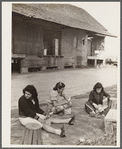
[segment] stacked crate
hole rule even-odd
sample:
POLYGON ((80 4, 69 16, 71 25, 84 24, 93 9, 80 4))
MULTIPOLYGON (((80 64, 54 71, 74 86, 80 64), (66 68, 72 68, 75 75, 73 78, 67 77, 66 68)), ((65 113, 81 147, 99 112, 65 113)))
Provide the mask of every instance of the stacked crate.
POLYGON ((116 142, 117 138, 116 140, 117 132, 117 99, 115 98, 110 99, 112 100, 112 104, 111 108, 108 113, 105 117, 104 119, 105 127, 105 132, 107 135, 111 134, 109 135, 114 135, 115 139, 116 142))

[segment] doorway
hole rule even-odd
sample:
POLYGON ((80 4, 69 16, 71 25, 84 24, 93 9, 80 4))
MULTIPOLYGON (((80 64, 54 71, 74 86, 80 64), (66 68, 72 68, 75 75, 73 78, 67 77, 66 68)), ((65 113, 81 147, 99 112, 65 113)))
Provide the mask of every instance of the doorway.
POLYGON ((45 53, 44 51, 45 54, 43 55, 54 55, 52 56, 57 55, 55 56, 61 55, 60 48, 61 33, 61 32, 57 30, 45 29, 44 30, 43 34, 43 38, 45 53))
POLYGON ((12 59, 12 66, 11 70, 12 68, 12 73, 15 72, 21 73, 20 72, 21 59, 12 59))

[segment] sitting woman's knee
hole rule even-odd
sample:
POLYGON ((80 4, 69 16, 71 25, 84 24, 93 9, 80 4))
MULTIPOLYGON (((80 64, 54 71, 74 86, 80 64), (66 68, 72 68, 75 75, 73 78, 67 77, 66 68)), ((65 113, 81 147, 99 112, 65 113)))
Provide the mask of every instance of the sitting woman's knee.
POLYGON ((47 125, 51 126, 51 120, 53 118, 51 118, 49 119, 48 119, 45 121, 47 125))

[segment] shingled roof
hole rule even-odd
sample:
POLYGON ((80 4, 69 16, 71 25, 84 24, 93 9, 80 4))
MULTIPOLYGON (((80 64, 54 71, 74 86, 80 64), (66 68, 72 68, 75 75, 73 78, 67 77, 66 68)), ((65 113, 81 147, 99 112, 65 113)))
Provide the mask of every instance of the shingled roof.
POLYGON ((12 4, 12 11, 23 15, 32 17, 38 19, 42 19, 48 21, 49 21, 67 26, 74 28, 81 29, 93 32, 99 34, 107 36, 117 37, 108 32, 108 30, 104 27, 88 13, 85 10, 75 6, 68 4, 26 4, 14 4, 16 3, 12 4))

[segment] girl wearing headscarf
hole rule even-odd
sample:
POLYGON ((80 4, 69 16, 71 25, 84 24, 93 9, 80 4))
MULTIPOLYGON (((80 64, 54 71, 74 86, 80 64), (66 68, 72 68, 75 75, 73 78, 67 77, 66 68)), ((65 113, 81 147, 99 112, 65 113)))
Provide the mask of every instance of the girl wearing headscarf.
POLYGON ((104 89, 101 83, 99 83, 99 82, 95 84, 92 91, 91 91, 89 95, 89 99, 85 104, 85 109, 88 114, 90 114, 90 116, 100 117, 104 117, 108 112, 111 107, 111 104, 110 95, 104 91, 104 89), (103 102, 105 96, 107 99, 107 105, 105 106, 103 106, 103 102))

